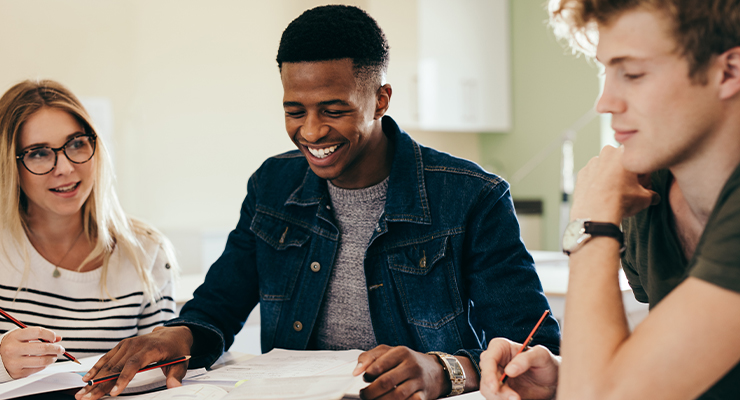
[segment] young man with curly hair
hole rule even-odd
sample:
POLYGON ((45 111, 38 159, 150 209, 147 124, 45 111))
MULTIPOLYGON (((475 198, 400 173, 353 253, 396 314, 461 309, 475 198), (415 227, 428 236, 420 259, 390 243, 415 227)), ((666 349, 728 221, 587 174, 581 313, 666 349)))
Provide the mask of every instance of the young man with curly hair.
POLYGON ((606 147, 579 173, 570 224, 563 240, 564 250, 570 254, 570 273, 561 361, 540 346, 511 360, 519 346, 505 339, 494 339, 482 359, 482 390, 488 399, 553 398, 572 399, 737 399, 740 392, 740 157, 740 0, 555 0, 551 3, 552 23, 577 48, 595 56, 605 69, 605 86, 596 110, 612 114, 612 126, 621 148, 606 147), (651 313, 631 334, 628 328, 617 282, 620 260, 637 300, 650 304, 651 313), (497 379, 504 370, 512 378, 501 387, 497 379))

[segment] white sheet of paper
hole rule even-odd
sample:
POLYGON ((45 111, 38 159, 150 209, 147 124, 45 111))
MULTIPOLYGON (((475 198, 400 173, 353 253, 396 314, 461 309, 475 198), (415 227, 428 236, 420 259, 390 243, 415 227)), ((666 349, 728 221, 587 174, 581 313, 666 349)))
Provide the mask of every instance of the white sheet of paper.
MULTIPOLYGON (((0 400, 40 393, 69 389, 80 388, 86 385, 82 378, 95 364, 103 354, 79 359, 81 366, 70 361, 55 363, 44 370, 28 377, 7 382, 0 385, 0 400)), ((155 369, 137 374, 123 393, 139 393, 155 389, 164 386, 165 378, 161 369, 155 369)), ((192 377, 204 374, 206 370, 203 368, 194 370, 189 370, 186 377, 192 377)))
POLYGON ((196 384, 198 385, 191 385, 178 387, 157 392, 133 396, 126 396, 125 399, 148 400, 220 400, 227 394, 226 390, 217 387, 212 385, 196 384))
POLYGON ((344 374, 350 376, 357 363, 357 358, 363 352, 359 350, 335 351, 302 351, 279 349, 274 349, 268 353, 245 361, 223 367, 194 378, 184 380, 183 383, 212 383, 216 384, 235 383, 241 380, 250 379, 282 378, 325 375, 337 375, 344 374))
POLYGON ((28 377, 7 382, 0 385, 0 400, 16 397, 51 391, 78 388, 82 388, 85 384, 82 380, 82 376, 91 368, 92 368, 102 355, 99 355, 78 359, 82 365, 79 365, 70 361, 55 363, 44 370, 28 377))
POLYGON ((248 379, 228 394, 223 400, 287 400, 291 399, 312 400, 337 400, 342 399, 345 393, 358 377, 353 377, 350 373, 340 375, 322 375, 319 379, 315 376, 291 377, 256 379, 248 379))

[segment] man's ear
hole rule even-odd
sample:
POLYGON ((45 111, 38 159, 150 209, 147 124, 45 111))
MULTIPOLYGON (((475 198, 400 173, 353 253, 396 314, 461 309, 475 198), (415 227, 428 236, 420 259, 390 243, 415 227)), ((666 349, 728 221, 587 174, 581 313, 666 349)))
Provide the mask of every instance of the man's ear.
POLYGON ((733 97, 740 93, 740 47, 734 47, 719 56, 718 63, 719 61, 723 74, 722 82, 721 80, 719 94, 722 101, 733 97))
POLYGON ((376 108, 374 116, 375 120, 382 118, 386 113, 390 103, 390 99, 392 95, 392 89, 390 84, 385 84, 379 88, 376 93, 376 108))

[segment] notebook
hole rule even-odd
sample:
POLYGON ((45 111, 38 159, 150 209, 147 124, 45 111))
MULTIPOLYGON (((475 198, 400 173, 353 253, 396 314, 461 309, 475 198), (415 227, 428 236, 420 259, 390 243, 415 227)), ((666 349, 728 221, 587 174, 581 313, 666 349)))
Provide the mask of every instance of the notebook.
MULTIPOLYGON (((55 363, 44 370, 25 378, 15 380, 0 384, 0 400, 15 398, 35 394, 61 390, 81 388, 87 384, 81 379, 95 364, 102 355, 97 355, 79 359, 81 365, 68 361, 55 363)), ((166 387, 166 379, 160 368, 137 374, 131 382, 123 392, 125 394, 131 394, 142 393, 166 387)), ((188 371, 187 377, 192 377, 206 373, 205 369, 188 371)))

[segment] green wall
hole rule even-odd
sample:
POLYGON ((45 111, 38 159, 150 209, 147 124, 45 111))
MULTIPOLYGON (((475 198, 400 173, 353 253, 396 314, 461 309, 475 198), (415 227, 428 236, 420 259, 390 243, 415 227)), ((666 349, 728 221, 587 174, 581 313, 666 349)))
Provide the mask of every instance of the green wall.
MULTIPOLYGON (((510 132, 502 134, 480 134, 482 166, 508 179, 529 160, 536 155, 595 104, 599 86, 595 62, 585 60, 583 56, 576 58, 566 46, 556 41, 551 30, 547 25, 546 3, 541 0, 511 0, 512 76, 513 128, 510 132)), ((560 152, 559 147, 526 177, 512 186, 512 194, 515 199, 540 199, 544 202, 542 250, 559 250, 560 168, 560 152)), ((575 144, 575 172, 583 167, 600 150, 599 123, 597 117, 579 132, 575 144)))

